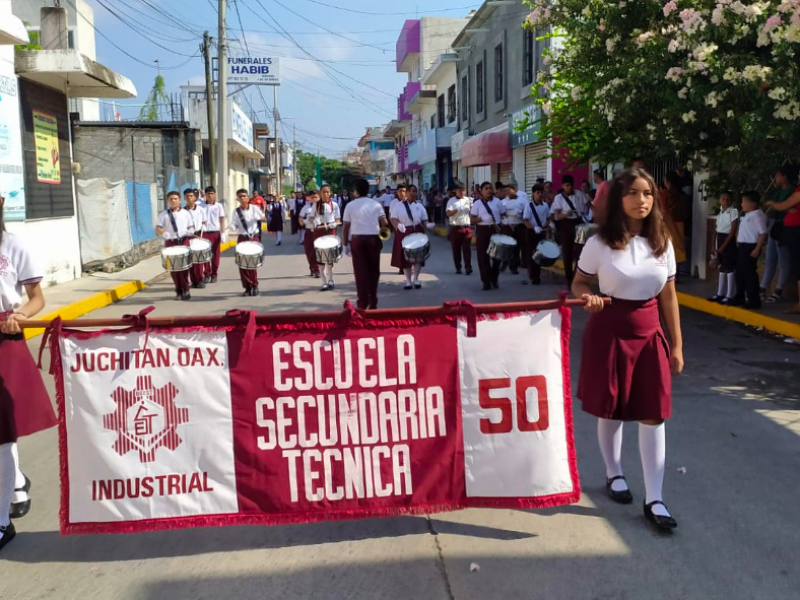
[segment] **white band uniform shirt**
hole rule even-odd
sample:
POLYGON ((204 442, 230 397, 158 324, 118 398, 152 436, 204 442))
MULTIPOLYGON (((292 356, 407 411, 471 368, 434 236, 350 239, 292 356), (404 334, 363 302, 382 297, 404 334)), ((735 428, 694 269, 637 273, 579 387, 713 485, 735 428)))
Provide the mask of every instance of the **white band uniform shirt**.
POLYGON ((304 220, 304 228, 308 230, 314 230, 316 226, 315 221, 315 213, 316 209, 315 205, 311 203, 307 203, 301 210, 299 214, 299 218, 304 220))
POLYGON ((194 209, 190 209, 187 207, 184 209, 189 213, 192 218, 195 233, 199 233, 201 229, 205 230, 205 226, 207 222, 207 218, 205 209, 203 207, 196 204, 194 209))
POLYGON ((393 200, 394 200, 394 196, 391 194, 384 194, 381 198, 381 202, 384 208, 390 208, 391 205, 393 200))
POLYGON ((158 225, 166 232, 170 234, 169 239, 177 239, 186 237, 194 232, 194 221, 188 210, 182 209, 175 211, 168 209, 161 212, 158 219, 158 225), (177 233, 173 225, 170 216, 171 212, 177 227, 177 233))
POLYGON ((716 232, 718 233, 729 234, 731 231, 732 223, 739 220, 739 213, 737 209, 733 207, 726 208, 728 209, 723 210, 717 215, 716 226, 716 232))
POLYGON ((231 224, 234 231, 239 235, 255 236, 259 232, 260 224, 264 217, 264 214, 258 206, 251 204, 245 209, 240 208, 242 207, 237 207, 234 211, 231 224), (240 217, 240 211, 244 219, 244 223, 240 217))
POLYGON ((550 207, 546 202, 542 202, 538 205, 534 203, 529 202, 525 207, 523 215, 523 220, 528 223, 530 223, 532 227, 537 228, 541 227, 542 229, 547 228, 550 215, 550 207), (539 224, 534 216, 534 210, 539 218, 540 226, 539 224))
POLYGON ((338 215, 340 211, 338 205, 319 202, 323 207, 323 211, 320 215, 316 204, 310 204, 303 209, 300 214, 300 218, 304 219, 306 229, 312 230, 327 225, 332 228, 335 227, 336 223, 339 219, 338 215))
POLYGON ((350 224, 349 234, 352 236, 373 235, 378 235, 380 228, 380 219, 386 217, 382 207, 367 197, 361 197, 351 201, 345 209, 343 221, 350 224))
POLYGON ((220 204, 216 202, 212 204, 205 203, 203 207, 205 211, 206 221, 206 232, 219 232, 221 229, 221 219, 225 218, 225 208, 220 204))
POLYGON ((740 221, 737 236, 737 242, 741 244, 757 244, 759 236, 768 233, 768 228, 767 219, 765 214, 759 209, 744 214, 740 221))
MULTIPOLYGON (((576 190, 569 196, 569 200, 574 207, 573 215, 567 219, 571 220, 581 220, 588 218, 590 202, 589 198, 581 191, 576 190)), ((565 214, 572 210, 563 192, 556 196, 551 207, 553 212, 560 211, 565 214)))
POLYGON ((0 312, 10 312, 20 307, 22 303, 23 286, 41 282, 44 276, 43 270, 33 257, 28 248, 20 238, 11 232, 4 232, 2 242, 0 246, 0 312))
POLYGON ((517 198, 521 200, 525 203, 527 204, 527 203, 531 202, 531 200, 529 196, 525 191, 521 190, 520 189, 517 193, 517 198))
POLYGON ((473 201, 467 197, 460 199, 454 197, 449 200, 446 206, 446 211, 456 210, 458 214, 448 217, 450 225, 454 227, 470 227, 471 223, 470 218, 470 214, 473 205, 473 201))
POLYGON ((500 225, 505 211, 502 201, 494 197, 492 200, 485 203, 482 199, 474 201, 470 214, 481 219, 479 226, 483 226, 500 225), (487 211, 487 204, 489 208, 487 211))
POLYGON ((525 205, 524 201, 518 198, 514 199, 506 198, 508 199, 501 200, 505 209, 505 222, 507 225, 514 226, 522 224, 525 205))
POLYGON ((640 301, 649 300, 658 296, 668 281, 674 280, 677 270, 674 249, 670 241, 666 251, 661 257, 655 256, 646 237, 636 236, 632 238, 625 249, 613 250, 601 239, 598 234, 588 239, 578 264, 578 270, 583 274, 590 277, 597 277, 601 294, 622 300, 640 301))
POLYGON ((390 215, 392 219, 397 219, 399 223, 408 228, 418 225, 428 220, 428 214, 424 207, 418 202, 409 203, 403 202, 398 202, 391 211, 390 215), (410 219, 406 206, 410 209, 412 218, 410 219))

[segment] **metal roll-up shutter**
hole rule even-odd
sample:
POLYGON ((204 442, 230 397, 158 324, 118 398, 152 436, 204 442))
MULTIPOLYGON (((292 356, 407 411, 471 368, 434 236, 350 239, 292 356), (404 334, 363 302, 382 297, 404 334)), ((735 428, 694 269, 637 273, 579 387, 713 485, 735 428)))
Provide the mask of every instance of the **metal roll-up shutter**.
POLYGON ((505 184, 509 183, 514 177, 513 167, 513 163, 500 163, 498 170, 498 180, 505 184))
POLYGON ((528 193, 538 178, 546 179, 548 170, 547 157, 547 142, 540 142, 538 143, 529 145, 525 147, 525 183, 528 193))

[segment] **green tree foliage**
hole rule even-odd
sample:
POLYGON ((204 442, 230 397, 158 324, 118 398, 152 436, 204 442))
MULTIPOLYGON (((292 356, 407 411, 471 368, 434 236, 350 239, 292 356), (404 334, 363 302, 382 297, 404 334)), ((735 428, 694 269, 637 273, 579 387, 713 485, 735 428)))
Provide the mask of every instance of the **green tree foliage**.
MULTIPOLYGON (((331 185, 334 192, 339 192, 343 189, 352 187, 352 183, 359 175, 346 163, 342 161, 328 158, 323 156, 321 160, 321 166, 323 181, 331 185)), ((317 155, 297 150, 296 161, 298 169, 299 180, 305 190, 316 189, 316 177, 317 155)))
POLYGON ((157 75, 153 86, 140 112, 138 120, 144 122, 153 122, 161 120, 161 111, 171 103, 165 92, 165 80, 161 75, 157 75))
POLYGON ((551 49, 544 53, 549 72, 542 74, 533 89, 542 111, 519 125, 537 127, 543 137, 553 139, 555 148, 569 152, 573 160, 611 162, 641 156, 662 159, 685 156, 691 169, 710 172, 710 187, 740 189, 789 158, 798 158, 800 139, 800 71, 796 54, 800 49, 800 3, 796 0, 751 1, 747 0, 619 0, 529 0, 532 11, 525 25, 551 38, 551 49))
MULTIPOLYGON (((28 44, 20 45, 16 45, 14 49, 22 51, 41 50, 44 48, 39 44, 40 38, 40 33, 37 31, 29 31, 28 33, 30 42, 28 44)), ((23 22, 26 28, 31 25, 27 22, 23 22)))

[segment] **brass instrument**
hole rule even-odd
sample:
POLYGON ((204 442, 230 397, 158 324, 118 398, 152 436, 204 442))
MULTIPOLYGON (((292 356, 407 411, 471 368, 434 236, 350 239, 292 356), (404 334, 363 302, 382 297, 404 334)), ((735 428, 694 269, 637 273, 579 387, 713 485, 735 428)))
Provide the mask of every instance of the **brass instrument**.
POLYGON ((391 238, 392 232, 390 228, 388 227, 382 227, 379 232, 379 236, 382 241, 387 241, 391 238))

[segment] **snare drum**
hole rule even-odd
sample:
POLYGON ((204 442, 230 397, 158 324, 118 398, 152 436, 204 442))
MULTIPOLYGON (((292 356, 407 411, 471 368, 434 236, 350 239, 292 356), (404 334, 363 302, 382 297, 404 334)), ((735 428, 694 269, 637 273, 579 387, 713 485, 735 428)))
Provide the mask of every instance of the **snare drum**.
POLYGON ((192 267, 192 254, 190 248, 185 246, 173 246, 164 248, 161 252, 162 266, 166 271, 173 272, 180 272, 188 270, 192 267))
POLYGON ((314 241, 314 246, 316 254, 316 259, 319 264, 334 264, 339 261, 343 253, 343 247, 339 238, 333 235, 326 235, 320 237, 314 241))
POLYGON ((259 268, 263 265, 264 251, 263 247, 259 242, 247 241, 238 243, 235 248, 235 262, 240 269, 251 270, 255 270, 259 268))
POLYGON ((405 258, 410 264, 422 264, 430 257, 431 251, 431 246, 430 241, 427 235, 422 233, 413 233, 403 238, 402 242, 402 246, 405 258))
POLYGON ((575 237, 574 244, 585 245, 589 238, 596 234, 599 225, 592 223, 581 223, 576 226, 575 231, 575 237))
POLYGON ((541 267, 550 267, 561 257, 561 248, 555 242, 548 240, 541 240, 537 246, 532 256, 532 260, 541 267))
POLYGON ((212 259, 212 245, 210 241, 200 238, 195 238, 190 241, 190 248, 192 256, 192 262, 195 264, 203 264, 210 263, 212 259))
POLYGON ((517 248, 517 241, 512 237, 500 234, 496 234, 491 236, 489 245, 486 253, 492 258, 501 262, 510 262, 514 255, 517 248))

